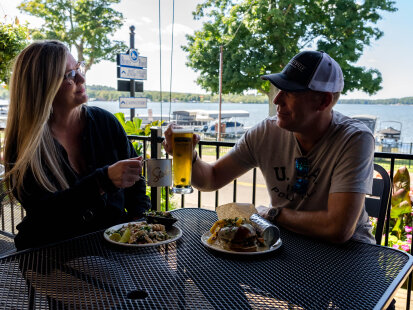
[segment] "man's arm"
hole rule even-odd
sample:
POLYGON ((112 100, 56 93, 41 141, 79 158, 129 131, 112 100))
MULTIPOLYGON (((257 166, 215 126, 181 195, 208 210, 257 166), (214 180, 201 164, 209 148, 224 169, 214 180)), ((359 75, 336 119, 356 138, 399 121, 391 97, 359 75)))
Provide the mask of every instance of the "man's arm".
MULTIPOLYGON (((193 163, 192 178, 192 185, 199 190, 204 191, 213 191, 221 188, 248 171, 249 169, 242 166, 236 161, 232 155, 227 154, 213 163, 206 163, 199 158, 193 163)), ((163 145, 166 152, 171 155, 173 154, 172 141, 172 129, 176 127, 174 124, 170 124, 165 131, 165 140, 163 141, 163 145)), ((200 139, 199 135, 194 134, 193 144, 194 148, 200 139)))
POLYGON ((213 191, 221 188, 245 173, 249 170, 239 164, 229 153, 225 155, 213 163, 207 163, 203 161, 198 158, 193 165, 192 176, 192 185, 199 190, 204 191, 213 191))
POLYGON ((327 211, 299 211, 283 208, 276 220, 279 225, 297 233, 322 239, 335 243, 341 243, 345 242, 351 238, 355 230, 358 219, 364 206, 365 194, 359 193, 334 193, 329 194, 327 211))

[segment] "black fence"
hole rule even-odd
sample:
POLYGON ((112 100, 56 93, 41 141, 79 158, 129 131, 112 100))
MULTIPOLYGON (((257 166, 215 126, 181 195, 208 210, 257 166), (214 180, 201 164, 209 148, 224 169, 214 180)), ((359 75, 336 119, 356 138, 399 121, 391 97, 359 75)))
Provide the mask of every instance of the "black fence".
MULTIPOLYGON (((394 153, 384 152, 375 152, 374 156, 375 158, 375 162, 383 166, 389 172, 392 183, 393 181, 393 177, 396 167, 405 166, 409 168, 413 165, 413 154, 394 153)), ((128 136, 133 141, 140 141, 143 145, 143 154, 149 154, 147 150, 150 150, 150 158, 157 158, 168 157, 168 155, 161 152, 161 145, 163 138, 160 134, 160 130, 154 128, 150 137, 142 136, 128 136)), ((220 158, 225 153, 225 149, 227 150, 235 145, 235 142, 225 142, 201 140, 198 145, 198 155, 202 158, 205 149, 208 148, 208 154, 212 151, 216 159, 220 158)), ((251 204, 255 204, 256 200, 257 176, 257 168, 253 169, 251 204)), ((236 202, 237 192, 237 180, 233 180, 233 201, 236 202)), ((215 194, 215 207, 217 207, 219 203, 219 189, 215 194)), ((198 207, 200 208, 202 204, 202 193, 198 192, 198 207)), ((185 195, 181 195, 181 208, 185 207, 185 195)), ((152 190, 157 193, 156 188, 152 188, 152 190)), ((155 208, 159 208, 157 204, 152 207, 155 208)), ((390 213, 390 204, 388 210, 390 213)))
POLYGON ((403 154, 413 154, 413 142, 405 143, 400 142, 396 143, 391 143, 393 144, 385 143, 376 143, 375 150, 378 152, 392 153, 403 154))

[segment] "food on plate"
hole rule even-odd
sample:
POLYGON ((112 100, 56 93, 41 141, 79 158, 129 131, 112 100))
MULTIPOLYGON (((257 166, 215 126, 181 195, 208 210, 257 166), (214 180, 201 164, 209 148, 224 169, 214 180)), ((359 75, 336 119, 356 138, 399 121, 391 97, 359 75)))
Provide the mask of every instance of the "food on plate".
POLYGON ((218 206, 216 209, 218 219, 233 218, 237 217, 240 218, 244 218, 249 219, 251 215, 257 212, 254 205, 250 203, 241 203, 231 202, 233 203, 229 203, 222 205, 218 206))
POLYGON ((171 213, 167 211, 146 211, 145 214, 147 216, 153 216, 169 218, 173 218, 171 213))
POLYGON ((177 219, 173 217, 171 213, 167 211, 147 211, 145 214, 147 222, 149 223, 158 224, 156 223, 162 224, 168 227, 174 224, 177 220, 177 219))
POLYGON ((258 251, 258 247, 263 247, 265 246, 263 238, 248 219, 235 217, 235 218, 220 219, 214 223, 210 230, 211 235, 207 241, 209 244, 218 243, 225 249, 240 252, 254 252, 258 251))
POLYGON ((146 222, 138 222, 134 223, 130 223, 124 226, 117 230, 108 232, 110 241, 111 240, 116 242, 134 244, 140 244, 155 243, 167 240, 171 238, 167 233, 164 225, 160 224, 150 224, 146 222))
POLYGON ((112 234, 109 236, 109 239, 116 242, 119 242, 122 236, 118 233, 117 232, 112 234))

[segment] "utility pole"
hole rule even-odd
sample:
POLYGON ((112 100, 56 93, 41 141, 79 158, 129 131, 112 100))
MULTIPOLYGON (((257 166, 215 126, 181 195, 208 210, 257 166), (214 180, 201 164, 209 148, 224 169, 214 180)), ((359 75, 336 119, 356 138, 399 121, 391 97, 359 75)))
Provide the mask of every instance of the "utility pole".
MULTIPOLYGON (((135 28, 132 24, 130 27, 130 49, 134 49, 134 44, 135 34, 134 32, 135 28)), ((130 97, 135 97, 135 81, 136 80, 132 79, 130 81, 130 97)), ((130 111, 130 119, 132 122, 135 116, 135 108, 131 108, 130 111)))

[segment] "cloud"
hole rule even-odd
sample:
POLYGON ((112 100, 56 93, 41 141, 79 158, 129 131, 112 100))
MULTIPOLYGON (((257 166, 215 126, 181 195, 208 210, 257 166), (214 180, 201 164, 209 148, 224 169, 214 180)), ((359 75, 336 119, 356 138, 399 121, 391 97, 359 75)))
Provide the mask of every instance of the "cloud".
POLYGON ((147 24, 153 23, 152 19, 151 19, 147 17, 142 17, 142 21, 147 24))
MULTIPOLYGON (((175 23, 174 26, 174 36, 185 36, 186 34, 193 33, 194 30, 192 28, 182 24, 179 24, 175 23)), ((171 34, 172 32, 172 24, 169 24, 162 32, 162 33, 171 34)))
MULTIPOLYGON (((139 51, 143 54, 141 55, 146 56, 153 55, 153 52, 159 53, 159 45, 158 43, 150 42, 146 42, 139 44, 139 51), (144 53, 146 54, 148 55, 144 55, 144 53)), ((162 52, 169 52, 171 49, 171 47, 164 44, 162 44, 162 52)))

